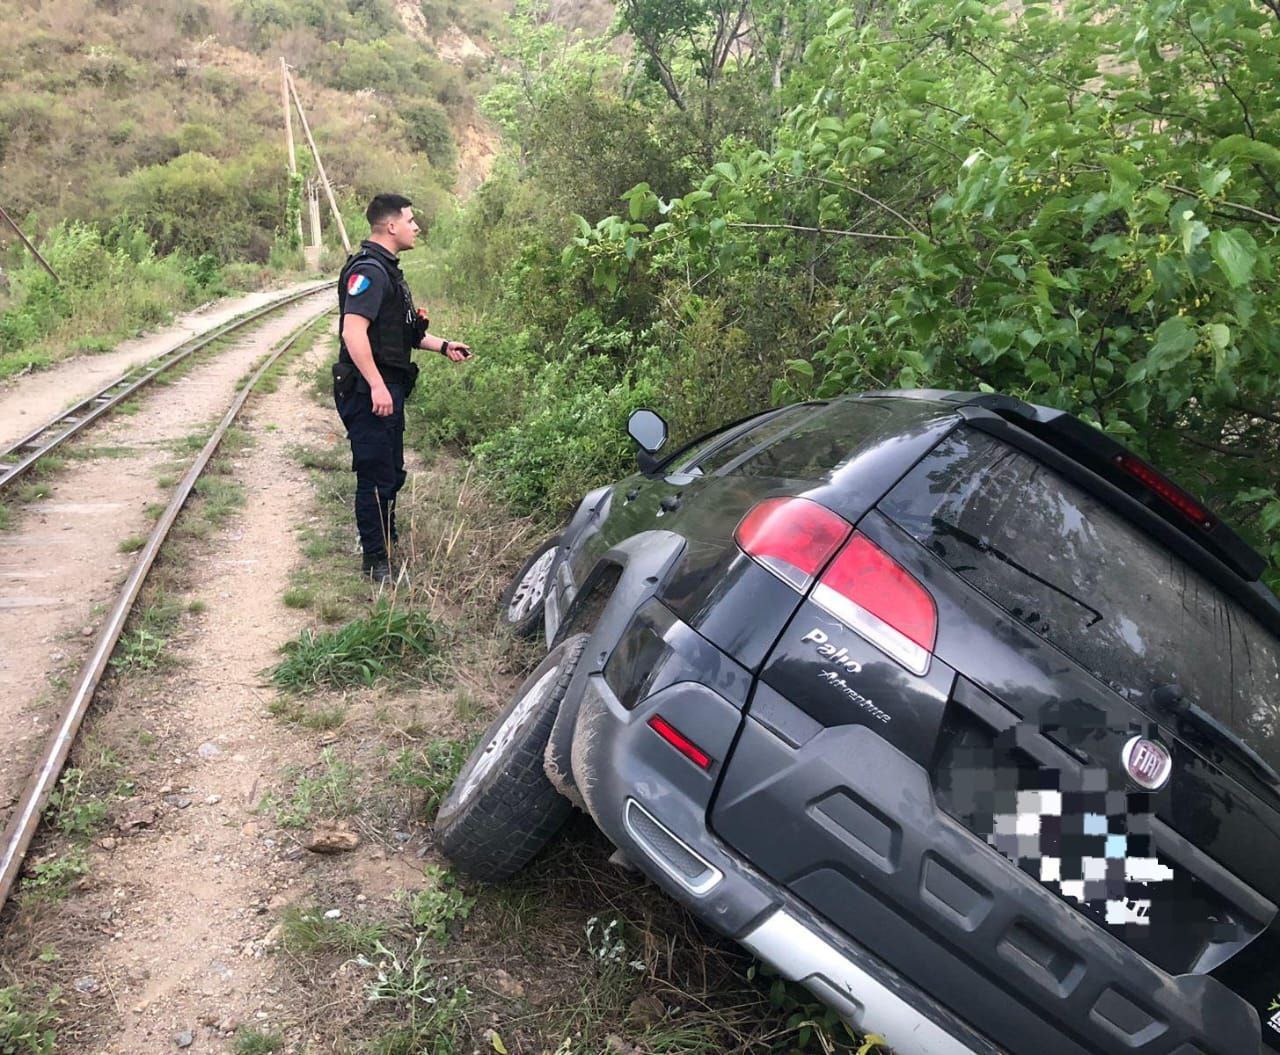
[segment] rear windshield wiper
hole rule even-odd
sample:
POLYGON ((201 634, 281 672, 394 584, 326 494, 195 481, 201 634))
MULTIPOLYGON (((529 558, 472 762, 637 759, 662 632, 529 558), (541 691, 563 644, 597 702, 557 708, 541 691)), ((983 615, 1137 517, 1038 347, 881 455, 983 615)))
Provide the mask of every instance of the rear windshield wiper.
POLYGON ((1159 707, 1179 717, 1187 719, 1199 729, 1233 750, 1259 775, 1274 788, 1280 786, 1280 774, 1236 733, 1202 708, 1186 699, 1181 687, 1175 684, 1158 686, 1151 694, 1152 701, 1159 707))

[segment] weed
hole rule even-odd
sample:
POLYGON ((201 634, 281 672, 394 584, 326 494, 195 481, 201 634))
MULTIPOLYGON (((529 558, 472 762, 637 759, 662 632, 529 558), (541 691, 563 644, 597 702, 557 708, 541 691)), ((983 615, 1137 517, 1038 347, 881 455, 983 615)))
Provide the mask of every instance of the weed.
POLYGON ((35 462, 30 469, 31 476, 39 479, 63 469, 66 465, 66 458, 59 454, 46 454, 35 462))
POLYGON ((187 612, 192 615, 199 615, 204 613, 207 609, 207 603, 199 599, 194 599, 187 604, 187 612))
POLYGON ((310 590, 299 587, 294 587, 286 590, 282 596, 282 602, 287 607, 297 609, 310 607, 314 602, 314 594, 310 590))
POLYGON ((433 741, 420 750, 406 748, 401 750, 389 772, 389 779, 396 783, 425 793, 424 813, 432 817, 449 790, 470 752, 470 746, 462 742, 442 739, 433 741))
POLYGON ((56 991, 48 994, 42 1002, 29 999, 19 985, 0 988, 0 1051, 8 1055, 53 1055, 56 1043, 56 1028, 60 1025, 52 1006, 59 995, 56 991))
POLYGON ((108 806, 101 798, 91 796, 86 787, 86 773, 80 768, 67 768, 57 786, 51 794, 48 803, 49 815, 55 827, 66 836, 78 839, 86 839, 106 820, 108 806))
POLYGON ((170 489, 176 485, 178 477, 170 473, 166 473, 157 477, 157 485, 164 489, 170 489))
POLYGON ((284 1046, 284 1039, 281 1034, 273 1032, 264 1032, 253 1029, 238 1030, 234 1047, 235 1055, 266 1055, 281 1050, 284 1046))
POLYGON ((89 874, 90 869, 84 852, 78 848, 63 855, 35 863, 28 868, 22 888, 23 899, 39 901, 59 901, 66 896, 75 882, 89 874))
POLYGON ((0 531, 8 530, 11 525, 11 512, 7 505, 0 503, 0 531))
POLYGON ((147 538, 141 535, 132 535, 121 541, 118 547, 119 552, 127 554, 135 553, 142 549, 146 544, 147 538))
POLYGON ((145 514, 151 521, 158 521, 167 507, 167 503, 151 503, 145 509, 145 514))
POLYGON ((154 670, 161 666, 165 659, 164 653, 171 635, 176 626, 179 610, 177 605, 165 600, 144 609, 136 624, 121 636, 110 664, 119 671, 154 670))
POLYGON ((272 682, 282 689, 295 690, 312 687, 339 688, 358 685, 370 685, 395 673, 434 666, 438 656, 435 624, 427 613, 394 606, 383 600, 368 616, 350 622, 338 630, 318 633, 308 629, 282 648, 286 658, 269 671, 272 682))
POLYGON ((17 498, 20 503, 27 504, 47 498, 52 492, 51 486, 43 482, 33 482, 21 485, 17 492, 17 498))
POLYGON ((602 973, 622 968, 643 973, 645 964, 639 959, 628 959, 628 950, 622 931, 622 921, 616 917, 604 923, 599 917, 593 916, 587 920, 585 931, 588 951, 594 963, 602 973))
POLYGON ((280 719, 298 724, 306 728, 318 731, 328 731, 339 727, 346 721, 347 709, 343 704, 310 707, 291 697, 281 697, 272 701, 268 708, 270 714, 280 719))
POLYGON ((293 792, 286 802, 269 796, 263 800, 262 807, 271 809, 279 825, 289 828, 304 827, 315 819, 334 819, 347 816, 354 812, 358 804, 355 787, 356 772, 353 766, 337 758, 331 748, 325 748, 320 757, 321 771, 314 775, 297 775, 293 792))
POLYGON ((429 1052, 438 1055, 454 1052, 454 1043, 466 1022, 465 1017, 471 994, 463 984, 451 982, 448 976, 438 973, 439 967, 425 952, 425 939, 419 935, 412 947, 402 951, 394 950, 379 941, 374 957, 363 956, 355 960, 357 964, 374 972, 374 978, 366 986, 366 998, 371 1003, 389 1003, 404 1024, 392 1034, 386 1035, 376 1050, 384 1052, 429 1052))
POLYGON ((434 866, 428 866, 424 872, 431 884, 413 895, 408 900, 411 921, 415 929, 424 932, 437 942, 444 942, 448 936, 449 924, 455 921, 465 921, 470 914, 475 903, 475 898, 464 895, 458 887, 454 875, 434 866))
POLYGON ((216 526, 225 521, 231 513, 245 504, 245 492, 240 484, 214 476, 205 475, 197 482, 194 489, 196 494, 202 499, 200 514, 205 521, 216 526))
POLYGON ((316 613, 323 622, 331 624, 340 622, 347 617, 348 611, 346 603, 340 598, 332 594, 325 594, 320 596, 315 606, 316 613))
POLYGON ((294 458, 303 468, 325 472, 335 472, 349 469, 349 459, 344 456, 344 448, 339 446, 329 447, 295 447, 291 453, 294 458))
POLYGON ((387 935, 387 926, 383 921, 358 922, 332 917, 317 906, 290 906, 284 910, 281 920, 281 938, 284 949, 296 955, 315 955, 326 952, 348 957, 377 954, 383 940, 387 935))

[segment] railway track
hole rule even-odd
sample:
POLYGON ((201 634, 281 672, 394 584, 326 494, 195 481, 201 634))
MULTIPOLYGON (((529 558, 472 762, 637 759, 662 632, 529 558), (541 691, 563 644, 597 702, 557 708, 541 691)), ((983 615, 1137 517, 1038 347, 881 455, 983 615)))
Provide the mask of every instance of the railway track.
POLYGON ((29 470, 42 458, 98 420, 172 368, 216 341, 245 328, 282 308, 319 293, 330 287, 332 283, 324 281, 273 301, 178 345, 159 356, 128 372, 56 416, 0 452, 0 492, 29 470))
MULTIPOLYGON (((186 471, 138 555, 70 689, 52 733, 7 824, 0 847, 0 908, 7 900, 22 870, 25 856, 39 824, 41 814, 67 760, 75 738, 147 576, 182 509, 200 477, 263 375, 320 319, 334 310, 334 305, 310 317, 272 350, 238 391, 215 430, 186 471)), ((182 346, 182 357, 277 308, 317 293, 321 287, 290 296, 189 343, 196 347, 182 346)), ((35 457, 48 452, 90 423, 85 419, 52 436, 35 457)), ((96 419, 142 385, 131 381, 132 387, 118 398, 111 395, 96 419)), ((166 365, 154 371, 147 363, 148 381, 178 360, 165 355, 166 365)))

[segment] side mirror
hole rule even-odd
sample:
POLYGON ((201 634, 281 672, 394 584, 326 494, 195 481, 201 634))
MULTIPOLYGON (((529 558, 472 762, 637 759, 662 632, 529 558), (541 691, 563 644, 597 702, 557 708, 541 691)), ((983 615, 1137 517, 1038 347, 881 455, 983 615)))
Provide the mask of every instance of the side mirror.
POLYGON ((641 449, 651 454, 657 453, 666 442, 668 430, 665 420, 654 411, 647 409, 638 409, 629 416, 627 429, 628 433, 641 449))

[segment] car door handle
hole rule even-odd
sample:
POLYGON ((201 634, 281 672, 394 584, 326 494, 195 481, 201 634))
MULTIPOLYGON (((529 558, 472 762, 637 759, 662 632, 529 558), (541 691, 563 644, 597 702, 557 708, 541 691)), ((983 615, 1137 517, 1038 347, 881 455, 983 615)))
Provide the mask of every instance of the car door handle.
POLYGON ((660 507, 665 511, 672 512, 679 508, 681 501, 681 496, 678 494, 664 496, 660 501, 660 507))
POLYGON ((628 502, 634 501, 640 493, 639 488, 634 488, 625 493, 625 500, 628 502))

